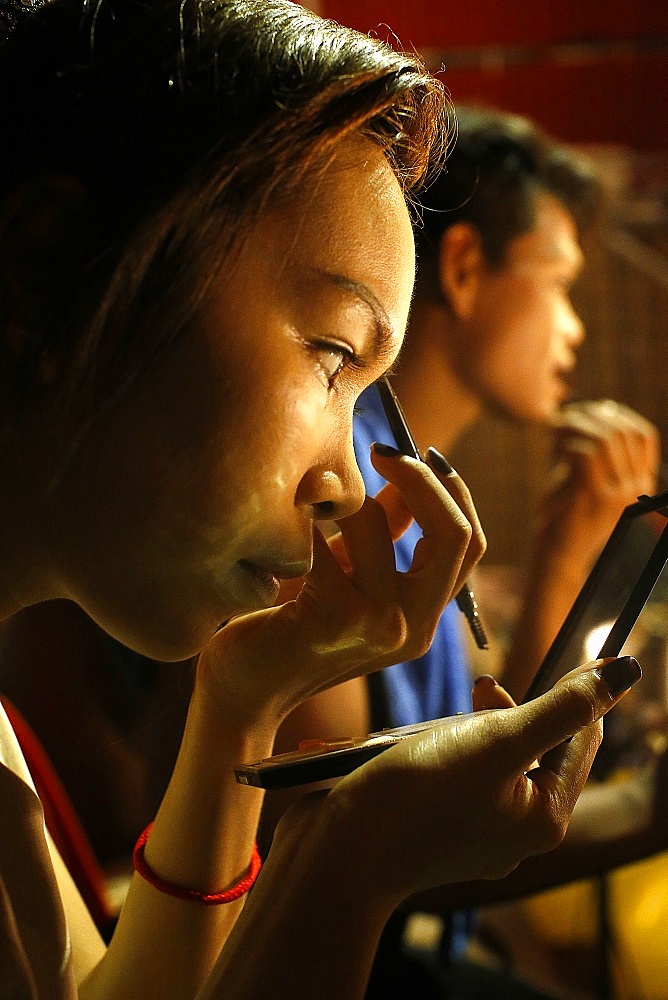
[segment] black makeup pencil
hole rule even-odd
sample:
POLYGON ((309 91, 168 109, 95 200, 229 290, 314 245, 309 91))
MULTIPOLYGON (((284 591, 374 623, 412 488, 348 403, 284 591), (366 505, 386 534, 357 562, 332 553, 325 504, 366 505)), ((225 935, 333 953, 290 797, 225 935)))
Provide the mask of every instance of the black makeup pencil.
MULTIPOLYGON (((407 423, 404 413, 387 377, 383 377, 376 383, 385 414, 399 450, 403 453, 418 460, 423 461, 407 423)), ((477 646, 481 649, 488 649, 488 640, 480 618, 474 594, 469 584, 466 582, 455 599, 458 606, 466 618, 477 646)))

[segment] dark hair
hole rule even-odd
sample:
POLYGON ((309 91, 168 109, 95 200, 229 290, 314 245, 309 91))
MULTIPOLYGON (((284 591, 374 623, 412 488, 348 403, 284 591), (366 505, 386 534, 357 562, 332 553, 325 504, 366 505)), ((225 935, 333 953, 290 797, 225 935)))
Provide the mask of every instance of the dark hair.
POLYGON ((4 151, 0 168, 0 205, 5 204, 5 225, 0 219, 0 319, 18 315, 29 336, 12 376, 15 397, 21 399, 44 352, 62 362, 70 392, 85 379, 92 402, 139 370, 146 359, 190 324, 212 276, 219 273, 236 240, 258 213, 293 193, 308 172, 321 166, 345 136, 361 133, 383 149, 408 198, 423 184, 441 154, 449 106, 441 86, 414 58, 282 0, 52 0, 26 18, 0 52, 0 131, 4 151), (60 209, 68 224, 52 225, 45 241, 39 208, 46 204, 60 209), (17 190, 29 191, 16 212, 10 209, 17 190))
POLYGON ((486 257, 492 265, 503 263, 508 244, 516 237, 530 230, 535 223, 536 197, 542 191, 559 199, 573 217, 580 232, 586 230, 599 215, 602 202, 602 188, 591 163, 577 151, 555 141, 528 119, 495 110, 457 106, 457 136, 445 168, 420 198, 423 209, 422 223, 416 230, 418 253, 418 294, 435 299, 442 298, 438 280, 437 261, 441 236, 450 226, 463 220, 475 226, 479 232, 486 257))

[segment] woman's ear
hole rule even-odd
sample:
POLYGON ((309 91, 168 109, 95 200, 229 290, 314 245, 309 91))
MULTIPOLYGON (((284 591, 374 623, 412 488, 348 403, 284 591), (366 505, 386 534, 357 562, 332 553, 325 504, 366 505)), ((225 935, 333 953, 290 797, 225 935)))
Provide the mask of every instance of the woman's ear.
POLYGON ((451 311, 458 320, 465 320, 469 318, 473 310, 485 261, 483 246, 479 231, 475 226, 467 222, 460 221, 447 228, 442 235, 439 248, 439 280, 442 294, 451 311))

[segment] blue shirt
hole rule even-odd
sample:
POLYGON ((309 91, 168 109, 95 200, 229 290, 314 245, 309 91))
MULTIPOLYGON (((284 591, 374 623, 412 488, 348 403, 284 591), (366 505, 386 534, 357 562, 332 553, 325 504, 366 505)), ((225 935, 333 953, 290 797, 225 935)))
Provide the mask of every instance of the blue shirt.
MULTIPOLYGON (((455 603, 451 602, 442 613, 430 650, 417 660, 396 664, 382 670, 378 676, 389 711, 388 726, 400 726, 470 711, 472 679, 462 635, 462 614, 455 603)), ((375 471, 370 460, 370 446, 372 442, 395 443, 387 422, 377 390, 372 386, 360 396, 354 422, 354 445, 357 460, 369 495, 374 496, 385 484, 385 480, 375 471)), ((415 521, 395 544, 397 568, 403 572, 409 568, 415 546, 422 533, 415 521)))
MULTIPOLYGON (((463 615, 454 601, 447 605, 439 620, 430 650, 417 660, 395 664, 378 672, 376 678, 381 687, 389 717, 383 724, 387 726, 401 726, 471 711, 472 674, 464 646, 462 630, 463 615)), ((377 390, 372 384, 359 398, 354 423, 354 445, 356 458, 364 480, 367 494, 373 496, 386 484, 370 463, 370 447, 373 442, 396 443, 387 422, 377 390)), ((462 953, 471 934, 475 920, 472 911, 459 911, 452 914, 449 936, 449 955, 454 957, 462 953)), ((404 572, 409 568, 415 546, 421 535, 420 527, 414 522, 395 544, 396 566, 404 572)))

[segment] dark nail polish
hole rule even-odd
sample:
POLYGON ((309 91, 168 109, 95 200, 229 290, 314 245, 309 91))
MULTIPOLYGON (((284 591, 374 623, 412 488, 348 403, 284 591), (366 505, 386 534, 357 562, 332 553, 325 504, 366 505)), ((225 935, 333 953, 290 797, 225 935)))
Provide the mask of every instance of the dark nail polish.
POLYGON ((490 674, 482 674, 477 677, 474 682, 474 687, 483 681, 487 681, 491 680, 495 684, 497 683, 495 678, 490 674))
POLYGON ((606 682, 613 697, 628 689, 642 677, 642 670, 637 660, 631 656, 624 656, 606 663, 599 669, 600 675, 606 682))
POLYGON ((441 453, 431 446, 427 450, 427 456, 429 464, 440 474, 448 476, 457 474, 453 468, 441 453))
POLYGON ((401 455, 401 452, 395 447, 382 443, 374 442, 372 446, 375 452, 384 457, 396 457, 401 455))

